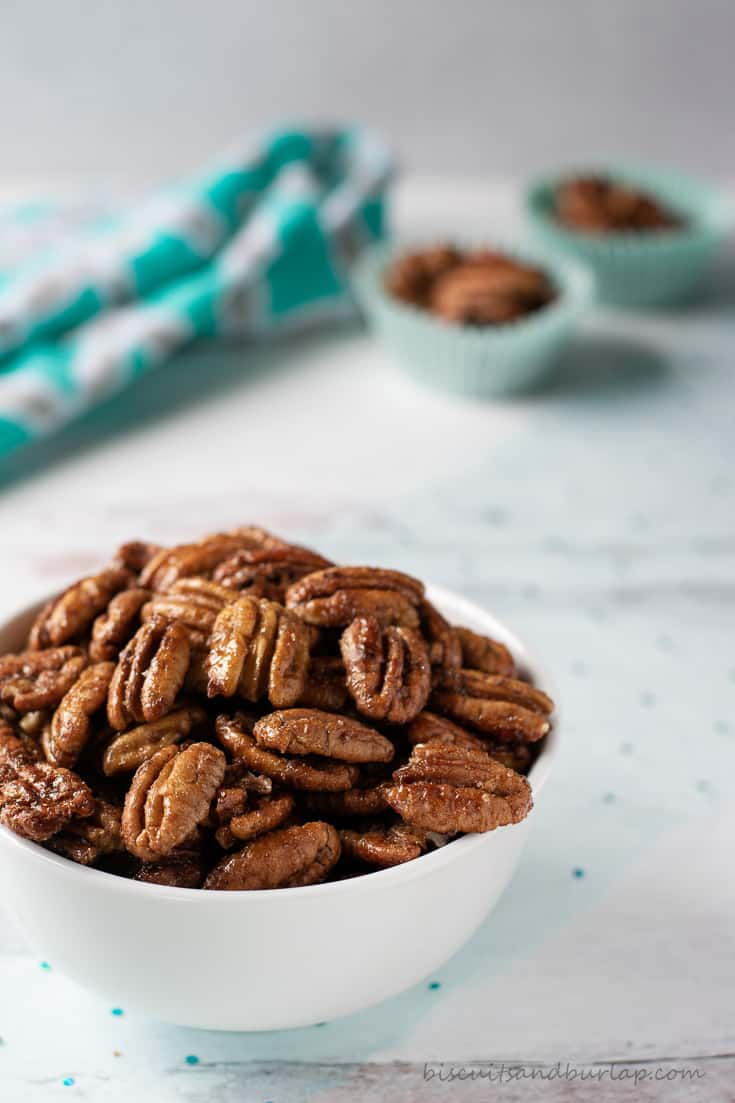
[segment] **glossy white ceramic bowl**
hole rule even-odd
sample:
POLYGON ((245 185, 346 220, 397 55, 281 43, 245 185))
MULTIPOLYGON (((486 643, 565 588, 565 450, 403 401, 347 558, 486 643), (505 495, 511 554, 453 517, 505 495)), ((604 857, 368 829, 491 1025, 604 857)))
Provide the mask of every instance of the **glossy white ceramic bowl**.
MULTIPOLYGON (((0 827, 0 884, 2 898, 37 955, 71 978, 117 1005, 136 1008, 166 1021, 197 1028, 252 1031, 299 1027, 360 1011, 400 992, 432 973, 463 945, 487 916, 511 878, 538 812, 534 810, 524 822, 489 833, 466 836, 405 865, 340 882, 272 891, 208 892, 143 884, 74 864, 0 827)), ((428 595, 448 618, 504 641, 537 685, 549 690, 549 679, 519 641, 491 615, 447 591, 430 586, 428 595)), ((0 654, 20 648, 37 605, 0 626, 0 654)), ((536 795, 547 777, 558 739, 558 720, 529 776, 536 795)))

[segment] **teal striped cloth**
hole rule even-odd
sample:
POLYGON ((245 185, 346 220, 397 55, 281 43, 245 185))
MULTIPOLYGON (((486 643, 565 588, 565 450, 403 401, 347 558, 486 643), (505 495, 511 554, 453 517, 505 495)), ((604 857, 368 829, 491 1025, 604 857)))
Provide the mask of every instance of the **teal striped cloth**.
POLYGON ((383 237, 386 186, 391 172, 391 159, 381 144, 361 130, 278 130, 223 158, 199 178, 173 186, 125 214, 97 218, 60 242, 48 241, 38 229, 44 224, 44 209, 20 209, 0 222, 0 234, 8 241, 8 227, 35 231, 35 248, 0 276, 0 460, 18 447, 48 435, 166 360, 173 352, 198 337, 238 333, 258 335, 293 319, 334 316, 350 303, 346 278, 350 265, 365 245, 383 237))

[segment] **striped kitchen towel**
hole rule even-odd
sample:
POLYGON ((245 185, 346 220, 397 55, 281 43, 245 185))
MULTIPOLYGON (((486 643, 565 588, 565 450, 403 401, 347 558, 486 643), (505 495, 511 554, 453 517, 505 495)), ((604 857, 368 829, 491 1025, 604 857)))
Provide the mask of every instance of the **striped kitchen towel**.
POLYGON ((197 337, 237 333, 260 334, 291 320, 333 316, 349 307, 346 273, 361 249, 383 235, 385 194, 392 163, 382 144, 356 129, 277 131, 225 157, 200 177, 167 189, 135 209, 119 215, 99 215, 59 241, 43 228, 54 224, 51 209, 26 206, 0 218, 0 324, 0 460, 15 449, 51 433, 115 393, 197 337))

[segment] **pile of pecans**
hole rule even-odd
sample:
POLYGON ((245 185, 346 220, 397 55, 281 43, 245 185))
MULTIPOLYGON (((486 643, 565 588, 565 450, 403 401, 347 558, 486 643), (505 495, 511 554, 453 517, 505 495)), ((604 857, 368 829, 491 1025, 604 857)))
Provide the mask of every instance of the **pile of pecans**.
POLYGON ((121 547, 109 567, 72 585, 43 608, 30 629, 26 650, 0 658, 0 821, 15 832, 77 862, 157 885, 226 890, 275 888, 348 877, 409 860, 463 832, 483 832, 524 819, 533 804, 526 774, 549 727, 553 701, 518 675, 507 647, 466 628, 452 627, 428 600, 421 582, 393 569, 341 566, 258 528, 246 527, 168 549, 135 542, 121 547))
POLYGON ((603 177, 585 176, 565 180, 557 188, 555 199, 555 209, 558 220, 571 229, 589 234, 606 234, 624 232, 645 232, 677 229, 682 227, 682 219, 659 203, 654 197, 638 189, 603 177))
POLYGON ((515 321, 544 307, 556 297, 554 287, 545 272, 502 253, 485 249, 463 251, 451 245, 441 245, 399 257, 389 267, 385 276, 385 288, 396 299, 427 311, 448 322, 471 326, 499 325, 515 321))

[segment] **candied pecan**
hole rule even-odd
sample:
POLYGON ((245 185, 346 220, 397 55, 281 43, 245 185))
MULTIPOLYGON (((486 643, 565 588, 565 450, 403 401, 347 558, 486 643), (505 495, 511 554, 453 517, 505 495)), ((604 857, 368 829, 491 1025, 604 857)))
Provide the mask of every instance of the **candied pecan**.
POLYGON ((279 827, 291 816, 295 806, 294 797, 289 793, 270 796, 256 797, 249 800, 247 808, 239 814, 233 816, 216 834, 217 839, 223 847, 228 847, 239 841, 246 841, 279 827))
POLYGON ((123 848, 120 825, 121 817, 121 809, 108 801, 97 800, 93 814, 86 819, 70 823, 63 831, 49 839, 46 845, 49 849, 82 865, 90 865, 104 855, 120 852, 123 848))
POLYGON ((178 579, 195 575, 207 576, 223 561, 242 548, 256 548, 266 546, 272 542, 281 543, 264 530, 253 526, 246 526, 229 532, 212 534, 199 541, 162 550, 152 557, 140 574, 141 584, 155 590, 168 590, 178 579))
POLYGON ((41 735, 47 727, 52 715, 49 710, 43 709, 39 709, 19 715, 17 720, 19 728, 23 734, 31 736, 37 735, 41 735))
POLYGON ((447 321, 473 325, 489 325, 507 322, 539 309, 554 298, 554 292, 546 275, 542 270, 496 254, 485 253, 481 256, 469 257, 438 279, 432 287, 429 303, 432 312, 447 321))
POLYGON ((220 564, 214 571, 214 579, 223 585, 239 591, 247 591, 251 596, 262 597, 283 603, 286 590, 290 585, 312 572, 332 565, 331 561, 306 548, 283 543, 256 549, 242 549, 220 564))
POLYGON ((78 679, 62 699, 53 716, 50 726, 44 734, 43 745, 47 760, 57 766, 73 767, 90 736, 92 716, 106 703, 110 681, 116 664, 110 662, 100 662, 92 665, 83 670, 78 679))
POLYGON ((286 758, 259 747, 254 738, 244 731, 241 720, 219 716, 216 722, 216 731, 219 739, 235 758, 257 773, 266 775, 285 787, 309 791, 338 791, 353 788, 360 774, 356 765, 340 762, 325 762, 315 758, 286 758))
POLYGON ((346 762, 362 763, 373 762, 388 762, 394 757, 394 749, 392 743, 378 732, 351 718, 314 709, 295 708, 273 712, 263 717, 254 724, 253 734, 258 744, 282 754, 309 755, 314 754, 346 762))
POLYGON ((106 608, 112 596, 132 583, 132 574, 123 568, 111 567, 96 575, 81 579, 44 606, 36 618, 30 631, 28 645, 30 649, 37 650, 62 644, 79 637, 87 630, 97 615, 106 608))
POLYGON ((358 616, 375 616, 383 625, 400 624, 409 627, 419 627, 417 607, 423 598, 424 588, 422 583, 398 571, 368 567, 331 567, 308 575, 288 588, 286 595, 286 605, 294 608, 307 623, 321 627, 345 627, 358 616))
POLYGON ((555 199, 556 218, 574 230, 589 233, 606 233, 626 231, 657 231, 682 227, 683 221, 680 216, 664 207, 656 198, 635 187, 599 176, 584 176, 563 181, 557 188, 555 199))
POLYGON ((238 693, 249 701, 256 702, 265 696, 277 707, 287 707, 298 700, 304 688, 309 662, 309 632, 297 617, 276 602, 245 596, 224 607, 216 619, 210 641, 208 692, 209 697, 220 695, 228 697, 238 693))
POLYGON ((424 600, 420 606, 421 626, 422 632, 429 645, 429 656, 432 667, 440 667, 446 670, 462 667, 462 652, 457 632, 428 600, 424 600))
POLYGON ((95 662, 117 660, 120 652, 127 643, 138 626, 138 617, 141 609, 150 596, 150 591, 139 587, 132 587, 117 594, 111 599, 105 611, 94 622, 92 629, 92 637, 89 648, 90 659, 95 662))
POLYGON ((433 283, 440 276, 461 262, 462 257, 458 249, 450 245, 440 245, 399 257, 391 264, 385 276, 385 288, 394 298, 419 306, 425 306, 433 283))
POLYGON ((401 823, 391 826, 377 824, 363 830, 339 829, 339 835, 343 856, 385 868, 401 864, 419 857, 427 847, 427 837, 425 832, 406 823, 401 823))
POLYGON ((15 655, 6 655, 0 658, 0 700, 9 704, 19 713, 48 709, 56 706, 72 686, 86 665, 86 657, 79 647, 71 645, 41 650, 28 650, 15 655))
POLYGON ((312 812, 327 817, 346 818, 378 815, 387 810, 388 806, 384 796, 382 783, 367 783, 363 787, 357 786, 343 791, 333 792, 317 792, 307 793, 304 800, 305 806, 312 812))
POLYGON ((144 621, 157 617, 170 623, 176 622, 184 625, 189 631, 192 639, 205 645, 219 612, 227 605, 237 599, 238 595, 235 591, 208 579, 197 577, 185 577, 173 583, 171 587, 164 592, 157 592, 143 608, 142 617, 144 621))
POLYGON ((355 618, 341 636, 340 647, 346 672, 347 687, 359 712, 372 718, 398 724, 406 723, 415 717, 427 702, 431 687, 431 670, 427 645, 420 633, 414 629, 397 626, 382 627, 374 617, 355 618))
POLYGON ((458 687, 436 689, 431 696, 433 706, 458 721, 504 742, 524 741, 533 742, 542 738, 550 731, 549 717, 553 710, 553 703, 547 695, 525 682, 472 670, 462 670, 458 687))
POLYGON ((179 692, 183 686, 189 664, 190 649, 187 631, 183 626, 152 618, 139 629, 126 646, 121 654, 110 684, 107 711, 110 726, 122 731, 134 722, 141 723, 157 720, 170 711, 179 692))
POLYGON ((494 759, 521 774, 526 774, 531 766, 534 756, 533 745, 521 743, 504 743, 487 739, 485 743, 485 751, 494 759))
POLYGON ((483 832, 523 820, 532 807, 531 789, 526 779, 482 752, 436 742, 416 745, 408 762, 394 773, 392 783, 383 789, 387 802, 406 822, 423 829, 448 834, 460 832, 483 832))
POLYGON ((407 737, 412 744, 425 743, 436 741, 481 751, 486 751, 486 743, 478 737, 468 732, 448 719, 425 709, 412 721, 407 730, 407 737))
POLYGON ((91 815, 95 807, 95 800, 89 788, 75 773, 42 761, 36 761, 26 749, 22 740, 15 736, 7 725, 0 727, 0 822, 17 834, 38 842, 44 842, 75 819, 91 815))
POLYGON ((122 834, 127 849, 142 861, 154 861, 168 854, 181 844, 208 815, 210 804, 224 777, 226 762, 223 752, 207 743, 195 743, 182 750, 167 745, 142 763, 134 776, 125 800, 122 821, 122 834))
POLYGON ((320 709, 331 712, 338 712, 343 709, 349 695, 346 687, 344 666, 340 658, 316 655, 311 657, 304 689, 297 703, 303 707, 320 709))
POLYGON ((193 728, 203 723, 206 717, 204 710, 197 706, 190 705, 178 708, 156 721, 138 726, 120 734, 116 734, 105 750, 102 762, 103 773, 107 776, 136 770, 144 761, 162 748, 179 742, 189 736, 193 728))
POLYGON ((336 863, 340 855, 340 841, 336 830, 328 824, 318 820, 303 825, 279 829, 258 837, 236 853, 222 859, 207 876, 203 888, 211 890, 248 890, 303 886, 320 882, 336 863))
POLYGON ((113 558, 112 565, 123 567, 137 576, 153 557, 161 552, 161 546, 150 542, 140 541, 130 541, 120 546, 113 558))
POLYGON ((512 654, 504 644, 464 627, 456 627, 455 632, 460 644, 462 661, 459 665, 465 668, 482 671, 486 673, 502 675, 506 677, 512 677, 515 672, 515 665, 512 654))
POLYGON ((205 869, 200 848, 190 846, 186 842, 167 855, 152 862, 143 862, 134 876, 135 881, 170 887, 199 889, 204 879, 205 869))

